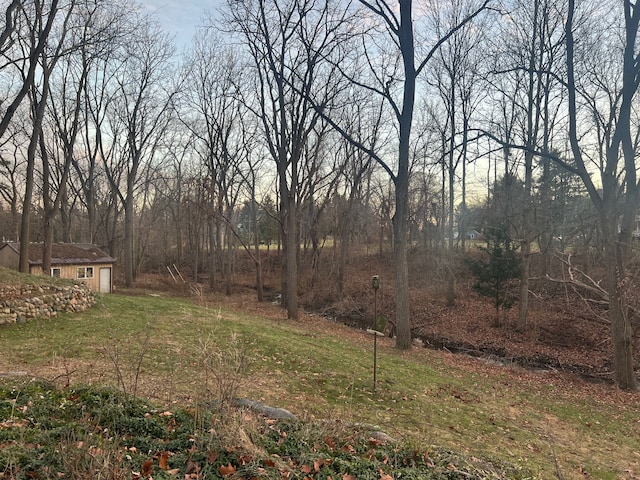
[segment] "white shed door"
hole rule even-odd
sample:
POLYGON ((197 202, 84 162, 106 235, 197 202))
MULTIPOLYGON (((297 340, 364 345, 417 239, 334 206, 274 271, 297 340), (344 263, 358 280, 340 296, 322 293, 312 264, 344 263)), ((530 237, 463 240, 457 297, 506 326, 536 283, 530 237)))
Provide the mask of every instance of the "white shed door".
POLYGON ((100 274, 99 278, 100 284, 99 289, 100 293, 111 293, 111 268, 100 268, 100 274))

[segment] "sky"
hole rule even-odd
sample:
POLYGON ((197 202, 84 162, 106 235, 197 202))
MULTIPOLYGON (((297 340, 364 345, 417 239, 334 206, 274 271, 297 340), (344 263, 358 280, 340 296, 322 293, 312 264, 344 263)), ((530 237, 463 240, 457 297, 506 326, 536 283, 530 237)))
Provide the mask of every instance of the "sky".
POLYGON ((206 11, 214 12, 221 6, 224 0, 140 0, 140 3, 145 10, 149 12, 154 12, 163 28, 170 34, 175 36, 176 47, 179 51, 190 44, 198 26, 203 26, 206 11))

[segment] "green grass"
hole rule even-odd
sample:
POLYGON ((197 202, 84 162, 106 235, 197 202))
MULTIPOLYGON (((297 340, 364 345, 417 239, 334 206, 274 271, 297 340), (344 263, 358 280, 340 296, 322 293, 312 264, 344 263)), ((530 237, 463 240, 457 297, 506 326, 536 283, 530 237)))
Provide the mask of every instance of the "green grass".
POLYGON ((287 409, 308 421, 340 420, 346 424, 373 424, 409 446, 423 452, 435 446, 461 454, 462 458, 498 460, 534 472, 535 478, 584 478, 585 472, 595 478, 632 478, 631 472, 640 473, 640 408, 632 395, 613 391, 613 387, 569 384, 555 377, 491 366, 470 360, 458 361, 449 355, 424 350, 401 353, 385 338, 378 345, 378 383, 375 393, 372 388, 372 340, 368 335, 322 321, 291 322, 277 318, 268 304, 269 318, 225 309, 223 300, 209 300, 208 306, 199 306, 185 298, 109 295, 100 298, 96 307, 81 314, 61 316, 51 320, 37 320, 0 329, 0 370, 23 370, 62 383, 108 384, 143 395, 160 405, 202 405, 216 396, 216 372, 204 361, 219 352, 225 355, 242 348, 252 361, 243 374, 228 370, 229 382, 239 375, 239 395, 287 409))
POLYGON ((50 277, 41 275, 24 274, 14 270, 3 267, 0 267, 0 284, 4 283, 12 285, 18 284, 33 285, 69 285, 74 282, 66 279, 50 277))

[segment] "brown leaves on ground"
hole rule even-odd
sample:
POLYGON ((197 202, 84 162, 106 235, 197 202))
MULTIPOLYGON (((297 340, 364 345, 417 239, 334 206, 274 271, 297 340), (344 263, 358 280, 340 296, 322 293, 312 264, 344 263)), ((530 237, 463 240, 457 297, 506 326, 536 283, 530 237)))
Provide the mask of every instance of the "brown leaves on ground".
POLYGON ((378 480, 394 480, 393 476, 390 475, 385 473, 382 469, 377 470, 379 471, 380 479, 378 480))
POLYGON ((224 465, 219 467, 218 470, 219 474, 223 477, 228 477, 235 474, 237 470, 234 466, 229 463, 228 465, 224 466, 224 465))
POLYGON ((163 470, 168 470, 168 462, 169 452, 165 451, 166 452, 161 452, 159 456, 159 468, 163 470))

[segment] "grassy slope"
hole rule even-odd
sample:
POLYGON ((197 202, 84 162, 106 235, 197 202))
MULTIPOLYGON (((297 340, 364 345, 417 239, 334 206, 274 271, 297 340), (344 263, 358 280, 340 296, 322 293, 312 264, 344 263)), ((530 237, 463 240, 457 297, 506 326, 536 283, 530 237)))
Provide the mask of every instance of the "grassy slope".
POLYGON ((162 297, 106 295, 93 310, 77 315, 65 315, 50 321, 39 320, 0 329, 0 371, 23 370, 62 381, 116 384, 116 364, 121 371, 124 388, 149 397, 158 402, 198 403, 210 396, 202 386, 212 387, 213 374, 206 361, 217 352, 243 348, 230 340, 235 332, 253 360, 248 379, 242 386, 241 395, 290 410, 307 419, 335 419, 376 424, 393 436, 418 446, 439 445, 473 456, 502 459, 532 469, 541 478, 556 478, 558 468, 563 478, 584 478, 586 472, 595 478, 631 478, 640 472, 640 410, 631 395, 613 391, 608 387, 569 383, 559 375, 527 373, 425 350, 402 353, 395 350, 389 339, 381 339, 378 352, 379 382, 376 392, 372 392, 372 341, 368 335, 312 318, 296 324, 276 318, 279 312, 266 317, 226 310, 215 303, 202 307, 185 300, 162 297), (135 382, 136 365, 142 353, 143 361, 139 379, 135 382), (144 347, 148 333, 149 345, 144 347))

